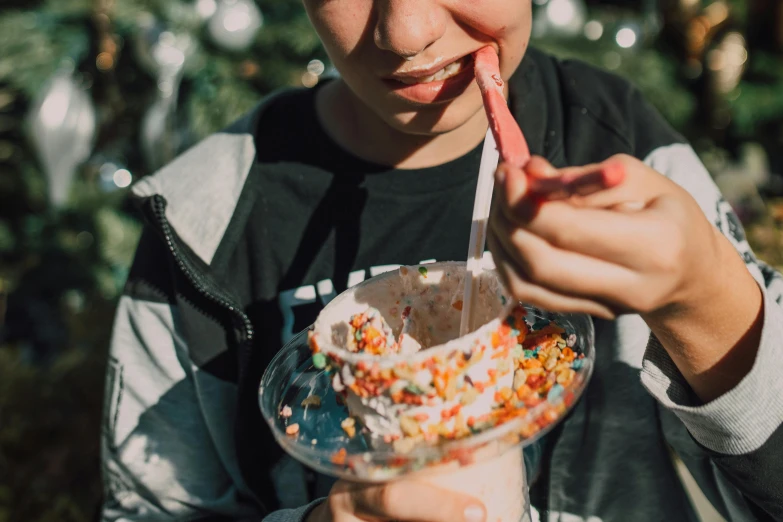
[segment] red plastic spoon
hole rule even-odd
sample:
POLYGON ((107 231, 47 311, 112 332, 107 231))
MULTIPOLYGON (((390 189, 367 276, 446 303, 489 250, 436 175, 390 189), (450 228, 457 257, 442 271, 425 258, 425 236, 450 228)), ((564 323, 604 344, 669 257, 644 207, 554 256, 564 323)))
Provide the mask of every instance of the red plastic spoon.
MULTIPOLYGON (((510 111, 504 95, 504 87, 505 83, 500 74, 498 55, 492 47, 485 47, 474 53, 474 70, 477 82, 480 89, 491 130, 497 144, 500 156, 503 162, 522 169, 526 166, 531 157, 527 143, 519 126, 510 111)), ((619 164, 601 165, 596 171, 584 173, 577 176, 560 176, 548 178, 528 176, 532 191, 552 199, 577 194, 584 195, 619 185, 624 180, 625 174, 623 166, 619 164)))

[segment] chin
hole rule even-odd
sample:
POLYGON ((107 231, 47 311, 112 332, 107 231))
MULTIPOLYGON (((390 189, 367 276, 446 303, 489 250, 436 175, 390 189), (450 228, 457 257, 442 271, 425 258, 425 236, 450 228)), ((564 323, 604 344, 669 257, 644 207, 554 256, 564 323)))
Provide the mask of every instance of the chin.
POLYGON ((400 112, 382 116, 386 123, 396 130, 406 134, 425 136, 436 136, 449 133, 458 129, 469 122, 478 112, 483 110, 481 98, 475 99, 458 99, 444 107, 430 108, 413 112, 400 112))

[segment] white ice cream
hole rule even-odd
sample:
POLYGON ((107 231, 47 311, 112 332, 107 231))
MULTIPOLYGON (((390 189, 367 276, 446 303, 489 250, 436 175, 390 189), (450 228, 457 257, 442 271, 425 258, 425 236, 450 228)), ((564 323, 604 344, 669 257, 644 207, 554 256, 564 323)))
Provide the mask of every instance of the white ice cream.
POLYGON ((463 393, 452 393, 450 397, 427 397, 422 405, 400 404, 393 400, 394 393, 412 385, 421 390, 433 389, 434 375, 425 368, 400 379, 385 393, 376 396, 362 397, 347 388, 345 398, 350 414, 360 420, 370 433, 374 444, 382 444, 383 436, 400 436, 406 432, 400 421, 401 417, 416 417, 424 434, 437 425, 439 430, 453 430, 457 421, 464 423, 468 417, 478 417, 490 411, 494 403, 495 393, 505 387, 511 388, 513 379, 513 359, 510 354, 493 352, 490 336, 501 323, 508 299, 494 272, 485 272, 481 277, 476 324, 484 325, 474 332, 458 339, 463 291, 464 263, 439 263, 420 267, 405 267, 369 280, 341 294, 323 310, 315 324, 313 336, 319 347, 329 356, 337 356, 340 366, 340 383, 349 384, 360 362, 365 365, 377 364, 380 369, 394 368, 401 375, 400 366, 411 366, 431 358, 436 354, 448 362, 460 352, 470 355, 468 368, 456 368, 456 389, 474 388, 464 383, 489 383, 491 371, 496 374, 495 383, 485 385, 483 391, 472 390, 469 398, 463 393), (350 352, 346 348, 351 343, 349 319, 354 315, 368 310, 373 307, 379 311, 397 339, 402 335, 401 354, 382 356, 350 352), (441 413, 461 404, 461 416, 444 420, 441 413), (403 320, 405 307, 410 307, 410 315, 403 320))

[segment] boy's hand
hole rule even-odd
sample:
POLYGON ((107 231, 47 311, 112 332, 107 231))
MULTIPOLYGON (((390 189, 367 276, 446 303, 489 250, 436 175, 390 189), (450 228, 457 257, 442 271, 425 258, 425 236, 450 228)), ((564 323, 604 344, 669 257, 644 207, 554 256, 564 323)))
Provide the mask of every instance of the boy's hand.
POLYGON ((479 501, 458 493, 435 487, 425 482, 401 480, 383 484, 358 484, 340 480, 334 485, 327 500, 315 509, 307 518, 307 522, 401 521, 430 522, 484 522, 486 510, 479 501))
POLYGON ((501 164, 496 177, 496 198, 489 224, 488 242, 500 274, 512 294, 518 299, 553 311, 584 312, 603 318, 613 318, 619 314, 633 312, 651 316, 668 309, 699 304, 710 295, 720 277, 715 263, 722 251, 721 241, 726 241, 708 221, 695 201, 684 189, 631 156, 619 155, 608 159, 604 164, 617 163, 625 170, 625 180, 618 186, 585 195, 562 195, 556 200, 529 191, 530 178, 562 176, 572 177, 597 170, 595 165, 557 170, 541 157, 533 157, 524 171, 501 164))
POLYGON ((640 314, 704 404, 734 388, 751 370, 758 348, 763 322, 763 303, 761 290, 732 244, 710 224, 694 199, 684 189, 632 157, 620 155, 606 161, 622 163, 626 179, 617 187, 601 190, 590 186, 582 195, 570 195, 558 200, 529 192, 529 178, 562 175, 572 176, 596 170, 591 166, 556 170, 541 158, 532 158, 525 172, 502 165, 498 170, 496 199, 490 219, 488 241, 499 272, 509 291, 518 299, 552 311, 583 312, 609 319, 628 311, 640 314))

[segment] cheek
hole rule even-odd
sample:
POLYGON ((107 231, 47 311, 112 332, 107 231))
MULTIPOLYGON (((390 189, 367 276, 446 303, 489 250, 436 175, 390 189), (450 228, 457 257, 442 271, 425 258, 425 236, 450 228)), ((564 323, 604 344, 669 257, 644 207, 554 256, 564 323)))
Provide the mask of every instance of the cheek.
POLYGON ((497 45, 501 52, 501 71, 506 79, 515 70, 522 58, 529 42, 532 25, 532 13, 531 0, 455 0, 458 10, 460 21, 475 38, 497 45))
POLYGON ((452 12, 459 21, 473 30, 492 38, 501 37, 522 27, 530 24, 531 12, 531 0, 455 0, 455 6, 452 12))
POLYGON ((318 35, 333 62, 342 62, 358 48, 366 33, 370 24, 372 16, 372 0, 305 0, 304 4, 309 18, 318 35))

